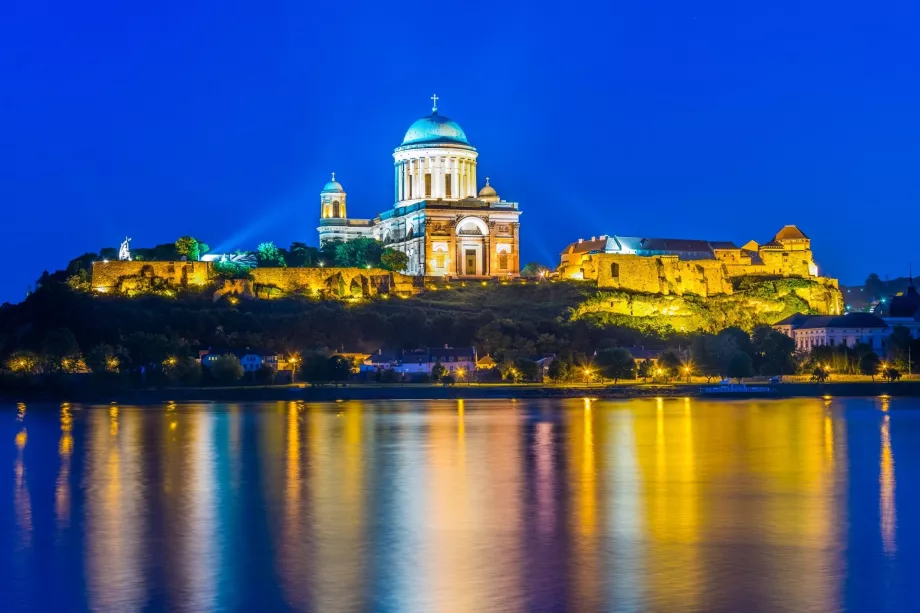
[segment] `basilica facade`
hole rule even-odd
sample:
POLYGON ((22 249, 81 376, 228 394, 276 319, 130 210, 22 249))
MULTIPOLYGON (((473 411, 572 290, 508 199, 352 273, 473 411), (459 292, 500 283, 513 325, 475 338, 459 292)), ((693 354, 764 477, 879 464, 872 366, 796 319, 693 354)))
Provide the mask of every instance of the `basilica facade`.
POLYGON ((381 241, 385 246, 404 252, 408 257, 407 275, 468 278, 515 277, 519 275, 519 203, 502 200, 487 176, 484 186, 479 190, 477 180, 477 149, 470 144, 464 131, 457 123, 439 113, 435 104, 431 114, 412 123, 394 154, 394 205, 372 219, 354 219, 347 216, 345 191, 334 175, 321 192, 320 242, 368 237, 381 241))

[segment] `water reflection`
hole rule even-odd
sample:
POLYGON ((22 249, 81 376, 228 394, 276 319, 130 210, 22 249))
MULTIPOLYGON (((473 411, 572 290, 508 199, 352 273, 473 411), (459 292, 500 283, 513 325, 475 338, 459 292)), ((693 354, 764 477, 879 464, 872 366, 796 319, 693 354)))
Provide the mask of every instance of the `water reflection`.
MULTIPOLYGON (((719 403, 661 398, 626 402, 584 400, 530 402, 478 401, 309 404, 290 402, 256 405, 187 405, 78 407, 65 403, 46 412, 10 406, 8 440, 13 439, 10 553, 28 548, 69 562, 80 586, 85 576, 85 608, 102 611, 255 609, 316 611, 741 610, 842 610, 845 583, 853 574, 847 548, 862 500, 871 501, 869 532, 886 569, 897 568, 907 528, 896 521, 910 495, 903 488, 895 505, 895 455, 903 472, 920 457, 896 443, 902 432, 920 433, 920 417, 890 412, 887 398, 881 400, 881 425, 849 429, 845 400, 719 403), (870 470, 871 491, 850 492, 852 475, 870 470), (38 499, 49 501, 45 511, 35 509, 38 499), (851 458, 851 446, 866 452, 851 458), (54 539, 42 532, 53 525, 54 539)), ((36 567, 17 581, 55 582, 36 567)))
POLYGON ((884 414, 881 426, 880 488, 880 511, 881 533, 884 552, 889 556, 894 554, 896 549, 896 519, 895 496, 895 467, 890 435, 891 417, 889 413, 890 399, 886 396, 881 399, 882 410, 884 414))

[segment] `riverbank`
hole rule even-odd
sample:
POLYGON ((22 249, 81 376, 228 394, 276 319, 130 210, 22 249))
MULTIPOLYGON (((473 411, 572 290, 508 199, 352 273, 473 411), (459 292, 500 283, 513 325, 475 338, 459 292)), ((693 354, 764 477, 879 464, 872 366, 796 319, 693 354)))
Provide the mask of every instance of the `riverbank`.
MULTIPOLYGON (((600 398, 699 397, 701 385, 694 383, 655 384, 627 383, 612 385, 479 384, 446 386, 429 384, 361 384, 312 386, 303 384, 279 386, 185 387, 129 390, 106 390, 82 389, 69 391, 34 389, 12 392, 0 392, 0 401, 9 402, 58 401, 132 404, 143 404, 172 401, 181 402, 211 401, 230 402, 259 401, 286 401, 323 402, 353 400, 394 400, 578 398, 587 396, 600 398)), ((894 397, 920 396, 920 380, 894 383, 878 382, 784 383, 775 386, 777 398, 815 397, 866 397, 887 395, 894 397)))

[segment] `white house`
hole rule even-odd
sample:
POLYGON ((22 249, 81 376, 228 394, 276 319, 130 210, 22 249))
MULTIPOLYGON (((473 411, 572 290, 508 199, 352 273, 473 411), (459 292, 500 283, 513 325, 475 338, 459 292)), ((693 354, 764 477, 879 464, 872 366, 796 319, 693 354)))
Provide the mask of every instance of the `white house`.
POLYGON ((891 328, 881 317, 868 313, 850 313, 838 316, 806 315, 798 313, 776 323, 772 328, 794 339, 797 350, 808 351, 817 346, 837 346, 844 345, 851 347, 863 342, 879 354, 885 350, 888 337, 891 333, 891 328))

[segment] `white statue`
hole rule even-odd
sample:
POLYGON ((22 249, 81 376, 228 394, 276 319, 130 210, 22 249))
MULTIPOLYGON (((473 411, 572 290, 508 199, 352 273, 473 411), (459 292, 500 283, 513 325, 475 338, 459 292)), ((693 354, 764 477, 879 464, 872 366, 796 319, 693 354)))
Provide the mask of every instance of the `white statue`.
POLYGON ((129 243, 132 238, 126 237, 125 241, 121 245, 119 251, 119 260, 126 261, 131 261, 131 256, 129 247, 129 243))

